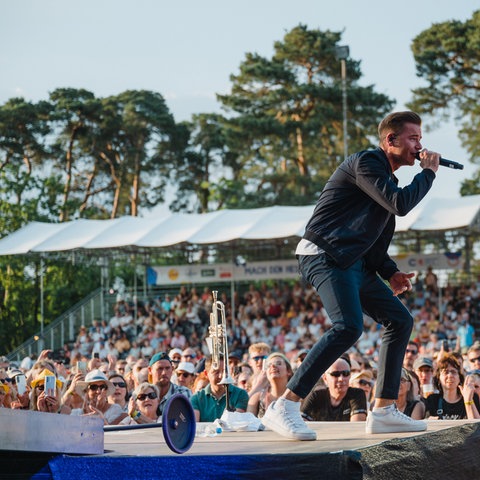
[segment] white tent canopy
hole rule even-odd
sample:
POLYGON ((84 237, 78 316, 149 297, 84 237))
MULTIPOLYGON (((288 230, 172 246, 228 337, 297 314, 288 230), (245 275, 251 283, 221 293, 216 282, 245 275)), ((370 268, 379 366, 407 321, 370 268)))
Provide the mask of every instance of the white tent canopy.
MULTIPOLYGON (((118 249, 125 248, 138 249, 159 248, 182 244, 200 245, 225 243, 237 240, 269 240, 302 236, 307 222, 312 213, 314 206, 274 206, 255 209, 224 210, 203 214, 172 213, 145 218, 127 216, 111 220, 89 220, 83 219, 55 224, 32 222, 6 237, 0 240, 0 255, 10 255, 80 250, 118 249)), ((423 206, 419 206, 406 216, 397 218, 397 232, 408 231, 423 231, 465 229, 480 231, 480 195, 452 199, 432 199, 423 206)))

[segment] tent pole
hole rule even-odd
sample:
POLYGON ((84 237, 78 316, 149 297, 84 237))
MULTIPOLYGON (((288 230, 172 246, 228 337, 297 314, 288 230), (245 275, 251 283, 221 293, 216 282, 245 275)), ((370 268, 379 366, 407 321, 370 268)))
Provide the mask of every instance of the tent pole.
POLYGON ((44 259, 42 255, 40 261, 40 334, 38 354, 39 352, 39 355, 44 348, 44 336, 43 338, 44 332, 44 259))

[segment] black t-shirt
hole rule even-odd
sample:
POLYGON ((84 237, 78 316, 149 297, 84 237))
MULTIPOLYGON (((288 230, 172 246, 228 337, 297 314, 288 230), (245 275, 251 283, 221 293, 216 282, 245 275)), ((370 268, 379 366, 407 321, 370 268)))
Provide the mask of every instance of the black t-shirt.
POLYGON ((345 396, 339 405, 334 408, 331 404, 330 395, 327 388, 320 388, 312 391, 305 399, 302 403, 301 411, 304 417, 309 420, 318 421, 350 421, 350 417, 356 414, 367 413, 367 409, 366 396, 364 391, 357 388, 349 387, 345 396))
MULTIPOLYGON (((432 393, 426 400, 426 417, 430 416, 437 417, 440 419, 450 420, 463 419, 467 419, 467 415, 463 397, 455 403, 447 403, 440 393, 432 393)), ((478 395, 474 393, 474 401, 477 408, 480 412, 480 403, 478 395)))

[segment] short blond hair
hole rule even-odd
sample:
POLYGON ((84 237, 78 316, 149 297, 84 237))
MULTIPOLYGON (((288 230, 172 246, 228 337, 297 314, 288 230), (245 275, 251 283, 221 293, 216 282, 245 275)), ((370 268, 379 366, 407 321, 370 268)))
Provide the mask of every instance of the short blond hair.
POLYGON ((254 353, 260 352, 266 354, 264 355, 269 355, 271 351, 271 347, 267 344, 264 342, 259 342, 257 343, 251 344, 248 350, 249 356, 251 357, 255 356, 254 353))

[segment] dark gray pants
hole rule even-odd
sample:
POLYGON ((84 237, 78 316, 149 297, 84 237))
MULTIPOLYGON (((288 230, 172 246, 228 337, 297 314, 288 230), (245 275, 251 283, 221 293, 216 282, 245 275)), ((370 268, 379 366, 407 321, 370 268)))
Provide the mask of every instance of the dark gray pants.
POLYGON ((375 394, 377 398, 396 399, 398 395, 403 359, 413 326, 413 319, 408 310, 376 273, 366 269, 363 260, 358 261, 348 269, 339 269, 327 254, 323 253, 319 255, 298 256, 301 274, 317 291, 332 322, 332 327, 317 341, 288 384, 288 388, 300 397, 305 398, 325 371, 360 338, 363 330, 363 312, 385 327, 379 353, 378 370, 375 394))

